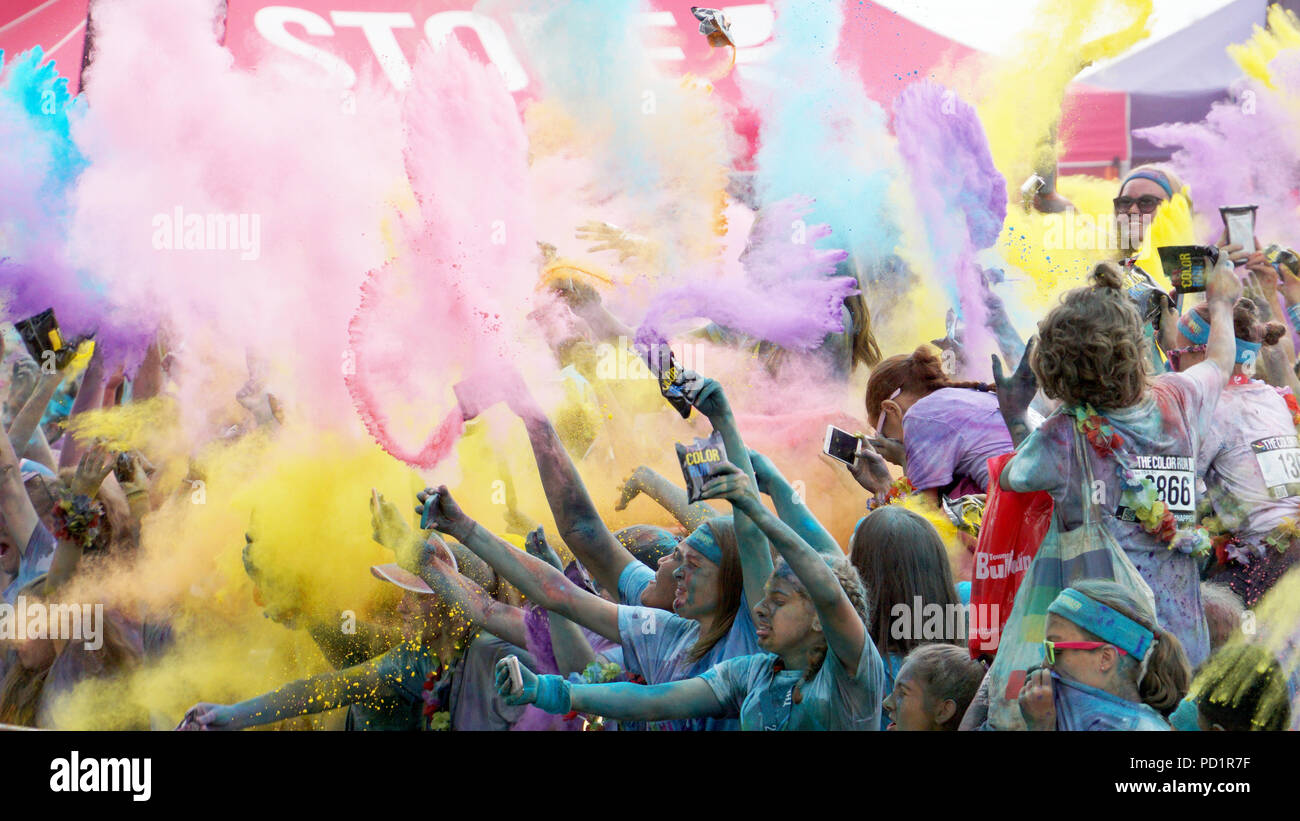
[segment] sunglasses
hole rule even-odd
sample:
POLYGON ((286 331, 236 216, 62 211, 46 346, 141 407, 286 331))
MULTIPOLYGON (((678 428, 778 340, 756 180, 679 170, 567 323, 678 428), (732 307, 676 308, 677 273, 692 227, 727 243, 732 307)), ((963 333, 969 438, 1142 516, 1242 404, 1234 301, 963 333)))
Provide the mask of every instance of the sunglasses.
POLYGON ((1196 344, 1188 346, 1169 350, 1166 353, 1171 365, 1175 371, 1181 370, 1181 356, 1186 354, 1203 352, 1207 350, 1207 345, 1203 344, 1196 344))
MULTIPOLYGON (((1046 639, 1043 641, 1047 666, 1055 665, 1055 654, 1057 649, 1095 650, 1109 645, 1105 642, 1084 641, 1064 642, 1055 642, 1046 639)), ((1119 648, 1115 648, 1122 656, 1126 652, 1119 648)))
POLYGON ((1127 213, 1135 203, 1140 213, 1145 214, 1152 214, 1165 199, 1152 195, 1145 195, 1135 198, 1120 196, 1113 199, 1115 213, 1127 213))

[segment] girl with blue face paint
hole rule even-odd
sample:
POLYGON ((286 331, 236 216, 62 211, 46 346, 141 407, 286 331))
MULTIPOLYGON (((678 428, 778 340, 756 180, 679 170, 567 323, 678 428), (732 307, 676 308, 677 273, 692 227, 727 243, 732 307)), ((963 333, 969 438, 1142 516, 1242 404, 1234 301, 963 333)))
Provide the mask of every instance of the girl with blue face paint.
POLYGON ((1029 671, 1019 696, 1020 709, 1029 730, 1170 730, 1165 718, 1175 710, 1190 686, 1190 668, 1178 638, 1160 628, 1153 615, 1129 589, 1110 581, 1085 580, 1061 592, 1048 609, 1044 646, 1044 667, 1029 671))
POLYGON ((511 703, 530 703, 550 713, 564 714, 571 710, 625 720, 644 720, 736 716, 746 730, 878 730, 885 670, 873 643, 868 640, 866 595, 853 567, 843 558, 827 560, 757 501, 750 491, 748 477, 733 465, 723 465, 704 487, 704 498, 727 498, 760 527, 783 558, 765 584, 765 595, 753 612, 761 652, 724 661, 698 676, 670 683, 647 686, 616 684, 573 685, 558 676, 537 676, 524 671, 522 689, 515 692, 505 660, 497 665, 498 690, 511 703))

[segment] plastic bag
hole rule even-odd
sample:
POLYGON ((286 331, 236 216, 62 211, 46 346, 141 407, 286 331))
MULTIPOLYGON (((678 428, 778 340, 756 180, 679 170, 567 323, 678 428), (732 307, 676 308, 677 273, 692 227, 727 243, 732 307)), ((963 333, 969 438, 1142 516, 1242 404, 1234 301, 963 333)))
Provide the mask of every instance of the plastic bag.
POLYGON ((1009 453, 991 458, 987 461, 990 477, 984 516, 975 550, 970 601, 971 624, 968 633, 969 650, 972 658, 994 655, 1004 628, 1013 608, 1015 595, 1051 525, 1053 502, 1050 494, 1043 491, 1024 493, 1004 490, 999 486, 1000 474, 1015 453, 1009 453))
POLYGON ((1083 481, 1084 521, 1080 526, 1067 532, 1060 531, 1060 515, 1056 516, 1015 595, 1014 606, 1002 632, 998 653, 989 674, 989 727, 998 730, 1025 730, 1017 699, 1028 669, 1043 664, 1043 643, 1048 607, 1061 590, 1082 579, 1108 579, 1135 590, 1155 613, 1153 592, 1103 523, 1101 512, 1092 500, 1093 477, 1088 443, 1076 428, 1074 440, 1074 452, 1083 481))

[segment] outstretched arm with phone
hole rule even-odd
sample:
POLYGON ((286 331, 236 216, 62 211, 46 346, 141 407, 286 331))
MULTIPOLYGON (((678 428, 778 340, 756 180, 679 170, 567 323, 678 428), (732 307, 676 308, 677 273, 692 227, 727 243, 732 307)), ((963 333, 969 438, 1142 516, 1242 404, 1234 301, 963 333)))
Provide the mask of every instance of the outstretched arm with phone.
POLYGON ((490 533, 461 511, 444 485, 435 490, 427 489, 418 494, 422 522, 456 539, 493 567, 503 577, 518 588, 529 600, 576 622, 613 641, 621 641, 618 626, 618 606, 579 587, 546 562, 517 549, 490 533))
POLYGON ((503 658, 496 666, 497 690, 509 705, 531 704, 543 711, 555 715, 563 715, 571 711, 597 715, 616 720, 653 721, 724 716, 724 708, 707 682, 699 677, 648 686, 622 682, 598 684, 571 684, 560 676, 548 675, 538 676, 525 668, 519 668, 521 686, 517 689, 511 678, 511 665, 503 658))

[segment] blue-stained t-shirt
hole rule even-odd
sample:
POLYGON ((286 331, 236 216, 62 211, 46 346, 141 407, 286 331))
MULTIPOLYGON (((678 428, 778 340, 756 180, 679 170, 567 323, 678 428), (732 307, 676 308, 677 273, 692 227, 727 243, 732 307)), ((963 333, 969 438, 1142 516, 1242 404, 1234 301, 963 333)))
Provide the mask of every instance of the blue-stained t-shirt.
POLYGON ((619 602, 626 605, 640 605, 644 591, 655 578, 656 573, 643 563, 635 560, 628 563, 621 572, 617 583, 619 602))
POLYGON ((1057 718, 1057 729, 1063 731, 1171 731, 1171 726, 1153 709, 1144 703, 1128 701, 1097 688, 1074 681, 1065 680, 1053 671, 1052 675, 1054 700, 1057 718))
MULTIPOLYGON (((743 595, 730 631, 698 661, 690 661, 686 655, 699 638, 700 627, 698 622, 659 609, 622 605, 618 606, 618 625, 624 653, 624 670, 643 676, 648 684, 662 684, 694 677, 725 660, 760 652, 748 606, 743 595)), ((702 718, 659 723, 658 729, 693 730, 738 730, 739 722, 734 719, 702 718)))
POLYGON ((776 654, 763 653, 727 660, 706 671, 701 677, 712 689, 728 715, 739 715, 742 730, 786 730, 813 731, 836 730, 875 731, 881 729, 881 706, 884 696, 885 675, 884 666, 874 643, 867 637, 855 668, 851 673, 829 647, 823 665, 810 681, 801 683, 804 671, 775 670, 776 654), (801 698, 794 704, 793 692, 797 684, 801 698))
POLYGON ((3 593, 4 601, 9 604, 14 603, 20 590, 41 575, 48 572, 56 545, 56 539, 45 526, 38 521, 21 556, 18 575, 5 589, 3 593))

